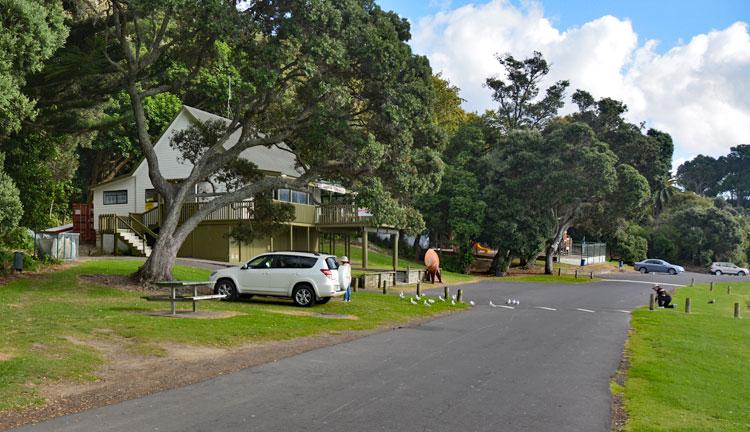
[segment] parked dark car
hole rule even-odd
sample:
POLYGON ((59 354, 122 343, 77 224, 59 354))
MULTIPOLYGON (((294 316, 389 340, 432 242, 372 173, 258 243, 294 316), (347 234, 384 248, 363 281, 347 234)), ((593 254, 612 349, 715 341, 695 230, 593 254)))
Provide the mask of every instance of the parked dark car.
POLYGON ((634 263, 634 269, 642 273, 659 272, 668 273, 674 275, 679 273, 684 272, 684 268, 680 266, 669 263, 663 260, 657 259, 648 259, 643 261, 637 262, 634 263))

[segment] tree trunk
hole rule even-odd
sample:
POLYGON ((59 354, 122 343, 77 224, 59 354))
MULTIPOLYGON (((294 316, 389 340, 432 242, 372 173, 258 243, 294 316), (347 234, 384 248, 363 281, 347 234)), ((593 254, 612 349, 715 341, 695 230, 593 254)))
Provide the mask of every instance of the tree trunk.
POLYGON ((139 283, 173 280, 172 270, 176 260, 177 253, 182 242, 177 242, 170 236, 160 236, 152 252, 142 267, 136 272, 134 276, 139 283))
POLYGON ((519 260, 520 267, 525 269, 528 268, 528 259, 525 257, 520 257, 519 260))
POLYGON ((546 255, 545 262, 545 274, 553 274, 554 269, 553 266, 553 260, 554 254, 558 251, 560 243, 564 237, 564 233, 569 229, 570 221, 558 227, 558 229, 554 236, 552 240, 547 246, 545 251, 546 255))
POLYGON ((420 233, 415 236, 415 238, 413 246, 415 253, 415 259, 416 261, 421 262, 424 257, 424 252, 422 249, 421 244, 422 234, 420 233))
POLYGON ((536 260, 539 258, 540 252, 535 252, 535 253, 526 258, 526 265, 523 267, 527 269, 533 268, 536 264, 536 260))
POLYGON ((504 250, 498 249, 498 251, 494 257, 490 269, 490 273, 496 276, 503 276, 507 275, 511 260, 511 255, 509 250, 504 250))

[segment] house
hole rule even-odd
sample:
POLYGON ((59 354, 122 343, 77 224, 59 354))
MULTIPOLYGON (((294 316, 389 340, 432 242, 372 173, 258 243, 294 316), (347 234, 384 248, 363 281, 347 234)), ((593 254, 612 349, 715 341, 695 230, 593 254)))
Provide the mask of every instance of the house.
MULTIPOLYGON (((363 268, 367 268, 367 232, 389 233, 394 237, 394 244, 398 245, 398 231, 390 227, 376 226, 369 212, 349 204, 333 204, 333 196, 345 197, 346 191, 341 187, 323 182, 319 182, 303 190, 281 189, 274 191, 274 200, 290 203, 295 208, 295 218, 282 235, 259 238, 248 244, 235 242, 227 235, 240 221, 252 218, 252 201, 248 200, 231 204, 211 213, 188 237, 180 249, 178 256, 238 263, 266 251, 289 250, 317 251, 330 250, 336 239, 343 239, 346 251, 350 256, 350 242, 356 237, 361 237, 363 245, 363 268)), ((144 159, 129 173, 93 187, 93 209, 97 246, 105 253, 114 253, 126 249, 142 255, 150 255, 150 247, 158 236, 162 214, 158 196, 150 181, 147 163, 144 159)), ((194 122, 219 121, 229 122, 228 119, 185 105, 154 146, 162 175, 169 180, 186 179, 192 168, 192 164, 182 159, 178 151, 170 147, 170 140, 175 133, 190 127, 194 122)), ((283 143, 269 148, 261 146, 242 151, 241 156, 253 162, 268 175, 298 177, 301 173, 295 162, 294 155, 285 149, 283 143)), ((195 195, 183 205, 181 219, 185 219, 207 201, 226 191, 222 185, 203 182, 196 185, 195 195)), ((239 130, 226 142, 227 149, 235 144, 239 135, 239 130)), ((394 266, 397 261, 398 251, 394 246, 394 266)))

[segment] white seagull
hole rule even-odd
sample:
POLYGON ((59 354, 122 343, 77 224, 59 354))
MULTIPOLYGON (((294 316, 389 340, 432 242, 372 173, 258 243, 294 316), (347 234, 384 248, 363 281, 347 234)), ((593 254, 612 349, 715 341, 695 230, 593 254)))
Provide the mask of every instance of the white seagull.
POLYGON ((417 305, 416 304, 418 303, 412 298, 410 298, 410 300, 411 304, 417 305))
POLYGON ((431 305, 426 299, 423 304, 424 304, 424 306, 430 307, 431 305))
POLYGON ((490 300, 489 302, 489 306, 493 308, 499 307, 496 305, 490 300))
POLYGON ((405 292, 401 291, 399 297, 401 298, 399 299, 404 299, 405 297, 404 293, 405 292))
POLYGON ((438 299, 443 302, 447 301, 444 299, 446 298, 441 297, 443 296, 438 296, 438 299))
POLYGON ((435 302, 435 300, 431 299, 426 300, 431 304, 434 304, 435 302))
POLYGON ((456 304, 455 300, 451 300, 451 305, 456 305, 456 304))
POLYGON ((471 306, 475 306, 475 302, 473 301, 469 301, 469 303, 471 306))
POLYGON ((417 294, 416 293, 415 298, 417 301, 421 300, 421 297, 417 294))

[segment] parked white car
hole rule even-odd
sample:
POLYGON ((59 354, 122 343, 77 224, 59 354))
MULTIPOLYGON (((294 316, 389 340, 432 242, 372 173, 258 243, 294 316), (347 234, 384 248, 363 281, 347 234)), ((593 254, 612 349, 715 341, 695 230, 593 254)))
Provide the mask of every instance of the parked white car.
POLYGON ((739 267, 733 263, 723 262, 713 262, 710 268, 710 272, 716 275, 728 274, 732 274, 740 276, 745 276, 750 274, 750 270, 746 268, 739 267))
POLYGON ((215 293, 226 295, 226 299, 231 300, 237 299, 241 295, 255 295, 291 298, 297 306, 309 307, 316 303, 327 303, 332 297, 341 296, 345 293, 339 285, 338 276, 338 264, 334 255, 302 252, 272 252, 256 256, 244 265, 219 270, 212 273, 208 279, 213 283, 215 293))

